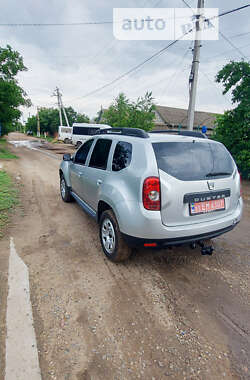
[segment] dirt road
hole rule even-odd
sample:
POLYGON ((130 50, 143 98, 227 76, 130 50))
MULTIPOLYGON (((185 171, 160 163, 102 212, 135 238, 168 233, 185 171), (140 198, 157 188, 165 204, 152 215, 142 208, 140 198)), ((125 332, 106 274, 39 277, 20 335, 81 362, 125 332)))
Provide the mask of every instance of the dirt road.
MULTIPOLYGON (((1 301, 0 320, 0 379, 4 379, 5 367, 4 363, 6 331, 5 320, 10 236, 12 236, 18 253, 29 268, 31 298, 40 365, 43 379, 75 380, 146 379, 250 379, 250 291, 250 264, 249 260, 250 242, 250 184, 244 184, 245 211, 243 221, 235 230, 213 241, 216 251, 212 257, 201 256, 199 249, 192 250, 188 247, 162 251, 142 250, 134 252, 130 260, 123 264, 114 264, 105 259, 98 239, 98 225, 82 211, 76 203, 66 204, 60 200, 58 170, 61 156, 46 150, 40 151, 19 147, 11 148, 21 158, 3 163, 5 167, 23 186, 21 190, 21 203, 12 219, 12 224, 4 239, 0 240, 0 297, 1 301)), ((22 135, 10 134, 10 140, 22 139, 22 135)))

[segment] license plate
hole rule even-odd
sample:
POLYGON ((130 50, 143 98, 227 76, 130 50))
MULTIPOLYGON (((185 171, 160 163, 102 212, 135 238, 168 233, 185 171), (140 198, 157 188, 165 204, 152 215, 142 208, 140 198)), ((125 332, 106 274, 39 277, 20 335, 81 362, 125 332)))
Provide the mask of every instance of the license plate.
POLYGON ((190 215, 194 215, 207 213, 216 211, 225 210, 225 199, 216 199, 218 200, 213 200, 201 202, 198 202, 190 203, 190 215))

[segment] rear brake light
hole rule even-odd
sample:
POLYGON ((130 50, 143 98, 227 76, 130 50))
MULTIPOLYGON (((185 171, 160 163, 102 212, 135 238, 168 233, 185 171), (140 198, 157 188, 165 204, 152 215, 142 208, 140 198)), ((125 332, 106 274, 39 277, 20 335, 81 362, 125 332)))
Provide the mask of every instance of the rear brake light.
POLYGON ((160 195, 160 181, 158 177, 149 177, 145 179, 143 186, 143 204, 145 209, 150 210, 159 211, 161 207, 160 202, 161 202, 160 195))
POLYGON ((144 243, 144 247, 157 247, 157 243, 144 243))

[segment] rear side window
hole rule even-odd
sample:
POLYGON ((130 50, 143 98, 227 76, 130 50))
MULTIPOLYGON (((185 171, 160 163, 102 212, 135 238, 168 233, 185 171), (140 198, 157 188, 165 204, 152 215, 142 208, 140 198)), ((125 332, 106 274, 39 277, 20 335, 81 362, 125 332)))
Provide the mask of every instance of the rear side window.
POLYGON ((180 180, 187 181, 202 180, 207 179, 224 177, 229 176, 233 173, 234 167, 233 161, 229 153, 223 145, 214 143, 202 143, 194 140, 194 142, 168 142, 152 143, 159 169, 180 180))
POLYGON ((73 134, 76 135, 89 135, 89 129, 91 128, 87 127, 79 127, 75 126, 74 128, 73 126, 73 134))
POLYGON ((104 139, 98 139, 93 150, 90 161, 89 166, 92 167, 100 169, 106 170, 110 149, 112 142, 112 140, 104 139))
POLYGON ((76 135, 91 135, 91 136, 96 134, 100 129, 101 128, 93 127, 73 127, 73 134, 76 135))
POLYGON ((61 129, 62 134, 63 133, 71 133, 71 128, 63 127, 61 129))
POLYGON ((121 142, 118 142, 116 146, 113 158, 112 166, 112 170, 115 171, 119 171, 129 166, 131 161, 132 153, 132 144, 125 142, 121 142))
POLYGON ((82 145, 77 152, 75 156, 74 162, 78 164, 86 165, 85 164, 86 160, 90 149, 94 140, 92 139, 93 140, 89 140, 82 145))
POLYGON ((91 127, 87 129, 89 129, 89 133, 88 131, 89 135, 95 135, 100 129, 100 128, 91 127))

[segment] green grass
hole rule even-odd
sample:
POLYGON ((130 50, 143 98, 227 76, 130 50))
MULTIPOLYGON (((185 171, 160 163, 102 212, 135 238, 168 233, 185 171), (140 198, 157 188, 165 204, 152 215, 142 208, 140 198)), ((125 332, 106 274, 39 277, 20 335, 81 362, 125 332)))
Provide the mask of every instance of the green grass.
POLYGON ((3 230, 9 219, 9 213, 18 202, 17 197, 17 191, 14 187, 13 183, 10 177, 5 171, 1 170, 0 171, 0 239, 3 235, 3 230))
POLYGON ((56 138, 49 136, 47 136, 46 139, 46 141, 53 143, 57 143, 58 142, 56 138))
POLYGON ((17 156, 11 153, 8 149, 8 144, 6 140, 7 139, 0 138, 0 159, 14 159, 18 158, 17 156))
POLYGON ((39 137, 35 134, 32 136, 37 137, 38 137, 38 138, 49 142, 54 143, 58 142, 57 139, 51 136, 47 136, 45 139, 44 134, 40 134, 42 135, 39 137))

